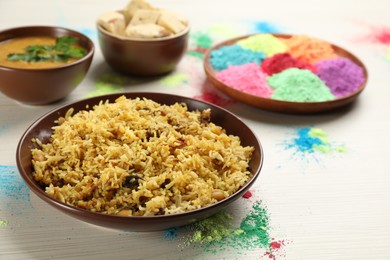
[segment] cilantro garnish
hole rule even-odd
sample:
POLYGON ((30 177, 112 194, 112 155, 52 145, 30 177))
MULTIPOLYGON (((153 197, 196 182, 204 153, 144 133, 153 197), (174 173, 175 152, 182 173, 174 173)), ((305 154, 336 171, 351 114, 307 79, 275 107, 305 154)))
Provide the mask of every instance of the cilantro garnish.
POLYGON ((8 60, 13 61, 38 62, 48 61, 59 62, 65 62, 72 58, 78 59, 84 57, 87 53, 86 49, 79 47, 73 47, 77 42, 77 38, 66 36, 56 38, 56 42, 55 45, 30 45, 25 48, 25 53, 11 53, 7 55, 8 60))

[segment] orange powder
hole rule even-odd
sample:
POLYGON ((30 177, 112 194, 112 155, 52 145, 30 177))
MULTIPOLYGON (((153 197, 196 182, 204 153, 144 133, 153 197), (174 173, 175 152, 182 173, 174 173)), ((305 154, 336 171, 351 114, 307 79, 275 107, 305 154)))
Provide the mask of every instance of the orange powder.
POLYGON ((336 53, 330 44, 324 41, 306 36, 302 35, 296 35, 285 39, 281 39, 288 47, 288 52, 291 56, 300 60, 307 63, 315 63, 320 60, 333 58, 337 57, 336 53))

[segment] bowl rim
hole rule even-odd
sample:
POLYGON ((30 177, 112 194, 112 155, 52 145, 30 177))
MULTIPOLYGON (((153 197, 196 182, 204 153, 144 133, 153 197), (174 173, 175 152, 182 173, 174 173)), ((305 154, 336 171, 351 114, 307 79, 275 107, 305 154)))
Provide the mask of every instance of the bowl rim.
MULTIPOLYGON (((93 58, 95 50, 95 46, 92 40, 86 35, 82 33, 72 29, 61 26, 41 25, 29 25, 25 26, 21 26, 9 28, 0 31, 0 35, 6 34, 15 31, 33 29, 45 29, 51 32, 58 30, 62 30, 62 31, 71 33, 77 35, 76 37, 81 38, 87 42, 87 45, 91 48, 86 48, 87 52, 85 56, 70 63, 65 64, 58 66, 47 68, 23 68, 11 67, 0 65, 0 70, 17 71, 30 71, 28 72, 51 71, 60 70, 69 67, 76 66, 76 65, 84 62, 89 59, 93 58)), ((11 37, 7 39, 0 41, 0 47, 3 42, 10 40, 19 38, 23 38, 23 36, 16 37, 11 37)), ((47 34, 37 33, 36 35, 37 37, 41 36, 45 36, 54 37, 50 35, 52 34, 47 34)))
MULTIPOLYGON (((252 33, 231 38, 218 43, 206 51, 203 63, 203 67, 207 77, 213 81, 218 82, 225 87, 223 87, 212 84, 215 86, 226 94, 243 103, 250 104, 242 100, 234 98, 241 95, 257 101, 259 102, 258 107, 268 110, 272 110, 274 109, 268 109, 261 105, 263 102, 275 106, 279 106, 292 108, 294 106, 302 106, 307 108, 316 106, 327 103, 333 108, 324 110, 320 109, 309 113, 324 112, 328 110, 332 110, 347 104, 355 100, 355 99, 365 88, 367 84, 369 75, 368 70, 364 63, 355 55, 346 49, 332 43, 316 37, 308 36, 308 37, 326 42, 330 44, 336 53, 345 53, 349 58, 363 69, 364 81, 357 89, 348 95, 333 99, 333 100, 317 102, 301 102, 280 100, 262 97, 253 94, 240 91, 222 82, 215 77, 218 71, 213 68, 210 61, 211 52, 225 46, 234 45, 237 41, 253 36, 263 34, 270 34, 276 37, 287 38, 297 35, 304 35, 302 34, 270 33, 252 33)), ((293 109, 292 113, 307 113, 303 111, 293 109)), ((343 55, 338 55, 338 57, 347 57, 343 55)), ((279 113, 281 111, 273 110, 279 113)))
MULTIPOLYGON (((252 186, 259 176, 264 162, 264 152, 261 141, 251 127, 247 124, 238 116, 226 109, 215 104, 205 101, 181 95, 157 92, 118 92, 120 93, 115 93, 78 100, 62 105, 45 113, 36 119, 23 133, 17 145, 16 152, 16 161, 19 174, 30 189, 45 202, 57 207, 65 209, 69 212, 86 214, 90 217, 95 218, 103 217, 105 219, 109 219, 112 221, 116 219, 139 220, 163 220, 184 216, 198 215, 200 212, 215 208, 219 206, 225 204, 233 198, 244 192, 248 190, 252 186), (49 116, 57 113, 61 110, 68 109, 77 104, 83 104, 90 110, 101 101, 111 100, 111 101, 123 95, 129 98, 127 95, 141 98, 145 95, 153 95, 168 96, 202 103, 211 109, 216 108, 240 121, 252 134, 256 141, 259 148, 259 164, 253 173, 252 177, 241 187, 231 195, 224 199, 215 203, 196 209, 179 213, 165 215, 143 216, 121 216, 96 212, 81 208, 61 202, 51 197, 41 188, 40 189, 37 182, 30 179, 21 162, 21 159, 23 155, 21 147, 26 142, 32 142, 25 139, 30 131, 43 120, 49 116)), ((75 110, 74 113, 82 110, 75 110)))
POLYGON ((185 29, 178 33, 166 37, 154 38, 143 38, 129 37, 117 35, 110 32, 105 29, 97 22, 96 23, 96 27, 98 31, 99 32, 110 38, 125 42, 132 43, 136 42, 143 43, 163 42, 179 38, 186 35, 190 32, 191 27, 189 21, 186 25, 185 29))

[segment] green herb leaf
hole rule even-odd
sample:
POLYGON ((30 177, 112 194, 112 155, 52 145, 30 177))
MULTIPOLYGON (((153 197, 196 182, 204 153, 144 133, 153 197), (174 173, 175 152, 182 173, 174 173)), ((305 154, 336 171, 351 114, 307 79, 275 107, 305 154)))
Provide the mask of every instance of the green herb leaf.
POLYGON ((30 45, 25 48, 26 53, 11 53, 7 55, 8 60, 13 61, 38 62, 46 61, 61 62, 65 62, 72 58, 78 59, 84 57, 87 53, 86 49, 79 47, 73 47, 77 42, 77 38, 73 37, 65 36, 56 39, 55 45, 30 45))

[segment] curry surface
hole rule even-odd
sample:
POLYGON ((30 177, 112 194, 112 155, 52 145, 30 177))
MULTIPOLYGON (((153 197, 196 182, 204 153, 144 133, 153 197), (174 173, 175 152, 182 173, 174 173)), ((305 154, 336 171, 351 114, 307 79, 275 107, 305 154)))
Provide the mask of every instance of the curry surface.
POLYGON ((45 61, 35 62, 15 61, 11 61, 7 59, 8 54, 13 53, 25 53, 25 48, 30 45, 54 45, 56 40, 54 37, 35 36, 37 37, 29 37, 17 38, 5 41, 0 43, 0 66, 12 67, 13 68, 34 69, 49 68, 56 67, 71 63, 78 59, 69 59, 68 61, 64 62, 45 61))

